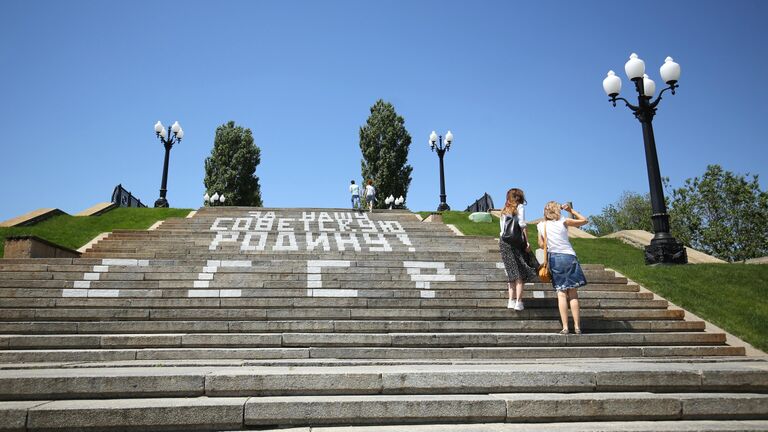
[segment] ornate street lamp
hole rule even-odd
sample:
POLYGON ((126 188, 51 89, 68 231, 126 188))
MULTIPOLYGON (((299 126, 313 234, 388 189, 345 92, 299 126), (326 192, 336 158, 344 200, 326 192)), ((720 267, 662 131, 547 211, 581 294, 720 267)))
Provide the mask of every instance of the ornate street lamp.
POLYGON ((445 184, 444 175, 444 165, 443 158, 445 154, 450 148, 453 139, 453 135, 449 130, 445 136, 445 145, 443 145, 443 137, 437 135, 435 131, 432 131, 429 138, 429 143, 432 150, 437 152, 439 158, 440 176, 440 203, 436 211, 443 211, 450 210, 449 206, 446 202, 445 184))
POLYGON ((650 101, 655 91, 655 83, 645 73, 645 63, 633 53, 625 65, 625 71, 630 80, 634 82, 638 97, 638 105, 633 105, 627 100, 618 96, 621 89, 621 80, 611 69, 603 81, 603 88, 615 108, 617 99, 623 101, 641 123, 642 127, 644 143, 652 209, 652 225, 655 233, 650 245, 645 248, 645 264, 687 264, 687 255, 684 245, 675 239, 670 232, 670 224, 665 202, 652 124, 656 109, 662 98, 662 94, 669 89, 674 96, 680 74, 680 67, 671 57, 667 57, 660 69, 661 77, 668 86, 662 90, 654 101, 650 101))
POLYGON ((396 199, 395 199, 393 195, 390 195, 384 200, 385 204, 389 206, 389 210, 391 210, 396 199))
POLYGON ((177 120, 173 125, 168 127, 167 131, 159 120, 154 126, 155 133, 165 147, 165 154, 162 179, 160 192, 160 196, 155 202, 154 207, 170 207, 166 198, 168 168, 170 151, 173 145, 181 141, 183 137, 184 133, 177 120))
POLYGON ((224 205, 226 199, 223 193, 220 196, 218 193, 214 192, 213 196, 208 197, 210 196, 207 192, 203 197, 204 203, 209 203, 210 205, 211 206, 224 205))

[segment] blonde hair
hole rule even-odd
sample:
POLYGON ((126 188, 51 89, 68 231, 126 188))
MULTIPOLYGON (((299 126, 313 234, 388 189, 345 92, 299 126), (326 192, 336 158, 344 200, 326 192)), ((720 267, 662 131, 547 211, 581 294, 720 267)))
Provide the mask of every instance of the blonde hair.
POLYGON ((502 214, 506 214, 513 215, 517 214, 517 209, 518 205, 527 203, 525 198, 524 191, 518 188, 512 188, 507 191, 505 205, 501 212, 502 214))
POLYGON ((545 205, 544 212, 544 216, 545 220, 559 220, 561 216, 561 207, 559 203, 555 201, 550 201, 545 205))

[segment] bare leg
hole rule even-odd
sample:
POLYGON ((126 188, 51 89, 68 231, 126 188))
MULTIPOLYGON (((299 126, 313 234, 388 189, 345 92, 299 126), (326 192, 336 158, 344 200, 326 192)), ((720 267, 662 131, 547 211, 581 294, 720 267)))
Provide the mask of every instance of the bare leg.
POLYGON ((516 301, 520 303, 522 295, 523 290, 523 286, 524 284, 523 279, 517 279, 515 281, 516 301))
POLYGON ((563 328, 563 330, 567 332, 569 328, 568 319, 568 309, 567 292, 559 290, 557 292, 558 302, 558 306, 561 320, 563 328))
POLYGON ((575 288, 567 289, 567 295, 569 300, 571 312, 573 317, 574 323, 574 330, 580 333, 580 308, 577 290, 575 288))
POLYGON ((513 300, 515 293, 513 286, 511 282, 508 282, 508 296, 510 301, 513 300))

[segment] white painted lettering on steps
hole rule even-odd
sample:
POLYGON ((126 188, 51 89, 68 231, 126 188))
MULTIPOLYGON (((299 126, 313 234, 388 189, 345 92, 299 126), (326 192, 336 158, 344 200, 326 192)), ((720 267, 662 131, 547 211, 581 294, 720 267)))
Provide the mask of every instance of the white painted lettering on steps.
POLYGON ((455 275, 451 275, 449 270, 443 262, 409 261, 404 261, 403 266, 407 269, 407 273, 415 284, 415 288, 420 289, 420 298, 435 298, 435 291, 430 289, 432 282, 451 282, 456 280, 455 275), (434 270, 436 274, 422 274, 421 272, 428 269, 434 270))
POLYGON ((229 250, 231 244, 239 244, 240 253, 254 253, 268 251, 298 251, 304 249, 308 251, 321 250, 325 252, 350 250, 376 252, 392 252, 401 247, 398 243, 409 252, 417 251, 400 222, 391 220, 372 221, 366 213, 350 212, 303 212, 299 218, 277 218, 274 212, 249 211, 246 217, 217 217, 209 229, 216 233, 209 246, 209 251, 229 250), (299 232, 303 227, 304 235, 299 232))
POLYGON ((342 233, 335 233, 334 236, 336 240, 338 251, 346 251, 346 244, 349 244, 357 252, 361 251, 361 248, 357 239, 357 237, 354 233, 350 233, 346 239, 342 237, 342 233))
POLYGON ((365 233, 364 232, 363 236, 365 240, 366 244, 373 245, 377 244, 381 246, 371 246, 369 251, 376 252, 391 252, 392 248, 389 243, 386 239, 383 234, 376 234, 377 239, 373 239, 371 234, 365 233))
POLYGON ((253 219, 249 217, 245 217, 247 218, 237 218, 234 223, 232 230, 239 231, 249 231, 251 225, 253 221, 253 219))
POLYGON ((230 232, 232 233, 224 232, 219 232, 214 239, 209 247, 209 250, 216 250, 219 244, 223 242, 235 242, 239 239, 240 232, 230 232))
POLYGON ((267 237, 267 233, 261 232, 250 232, 245 234, 240 250, 243 251, 252 251, 254 250, 263 251, 265 248, 267 237), (256 245, 251 245, 251 241, 254 236, 258 237, 258 241, 256 245))
POLYGON ((215 275, 220 268, 247 268, 252 267, 252 261, 246 260, 208 260, 206 264, 202 269, 202 272, 198 273, 198 279, 193 282, 193 287, 188 292, 188 297, 192 298, 209 297, 242 297, 242 291, 238 289, 210 289, 210 286, 214 279, 215 275))
POLYGON ((307 260, 307 297, 358 297, 358 291, 353 289, 322 289, 322 268, 329 267, 345 268, 351 266, 351 262, 347 260, 307 260))
POLYGON ((329 252, 331 250, 329 241, 327 233, 322 233, 318 234, 317 238, 313 240, 313 233, 307 231, 306 236, 307 251, 313 251, 317 247, 322 244, 323 251, 329 252))
POLYGON ((120 289, 92 288, 92 283, 101 281, 101 274, 106 274, 110 271, 110 267, 145 267, 149 266, 149 260, 125 259, 102 259, 101 265, 94 265, 91 272, 85 272, 81 280, 73 281, 73 289, 67 288, 62 290, 62 297, 98 298, 111 297, 119 297, 120 289))
POLYGON ((272 250, 279 251, 297 251, 298 247, 295 236, 293 232, 285 232, 278 232, 276 244, 273 246, 272 250))

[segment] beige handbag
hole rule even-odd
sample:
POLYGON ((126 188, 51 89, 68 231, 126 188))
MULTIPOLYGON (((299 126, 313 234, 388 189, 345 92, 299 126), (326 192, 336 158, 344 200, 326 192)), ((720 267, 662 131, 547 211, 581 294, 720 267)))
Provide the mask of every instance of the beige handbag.
POLYGON ((546 221, 546 219, 543 223, 543 237, 544 243, 543 247, 544 253, 544 257, 543 261, 538 270, 539 279, 543 282, 551 282, 551 275, 549 267, 547 249, 546 221))

